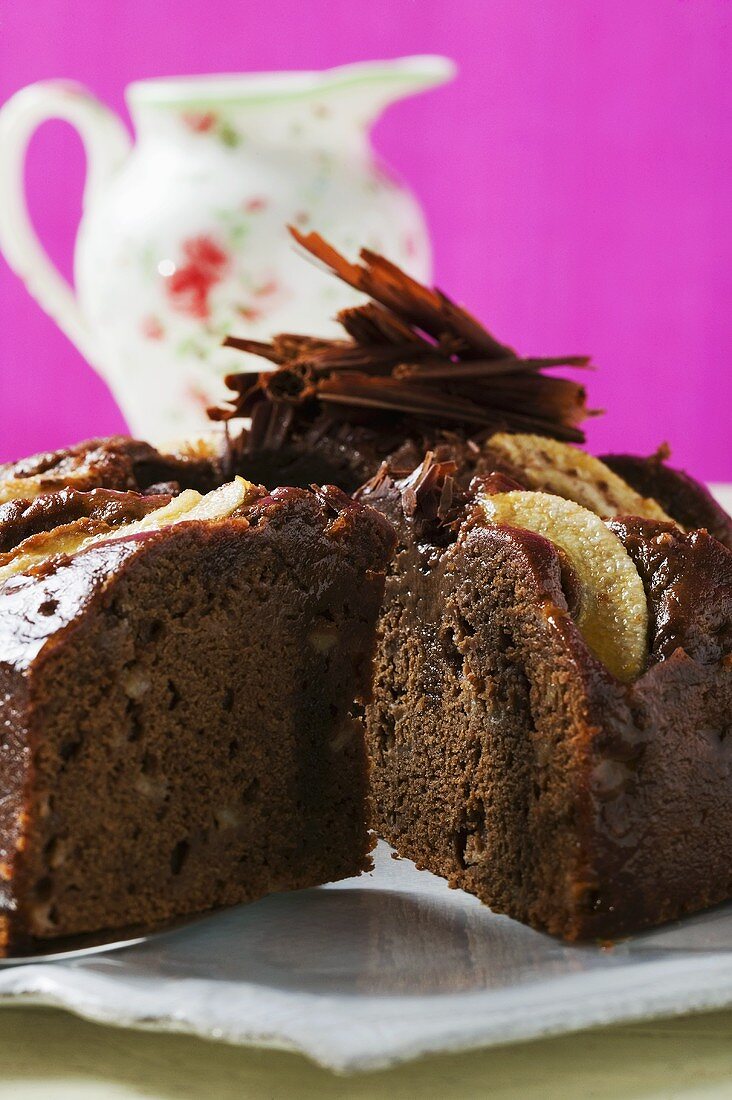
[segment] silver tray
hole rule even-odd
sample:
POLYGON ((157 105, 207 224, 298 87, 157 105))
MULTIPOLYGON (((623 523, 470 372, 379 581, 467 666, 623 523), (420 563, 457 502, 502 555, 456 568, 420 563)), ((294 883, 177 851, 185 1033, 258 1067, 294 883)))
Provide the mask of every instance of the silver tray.
POLYGON ((270 897, 256 904, 214 914, 198 923, 118 948, 65 961, 40 961, 0 971, 0 1003, 30 1002, 65 1007, 85 1017, 122 1026, 177 1030, 232 1043, 297 1050, 342 1073, 384 1067, 427 1053, 482 1047, 607 1024, 732 1005, 732 904, 608 948, 564 945, 485 908, 476 900, 402 860, 393 860, 386 845, 380 844, 374 873, 319 889, 270 897))

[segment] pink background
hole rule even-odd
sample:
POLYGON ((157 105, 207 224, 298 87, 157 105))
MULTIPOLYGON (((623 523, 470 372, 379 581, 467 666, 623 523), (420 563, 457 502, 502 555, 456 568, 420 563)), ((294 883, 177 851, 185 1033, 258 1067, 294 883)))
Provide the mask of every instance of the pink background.
MULTIPOLYGON (((592 403, 610 410, 589 432, 592 448, 649 450, 668 438, 678 462, 707 479, 732 480, 732 448, 729 443, 732 258, 732 81, 729 76, 731 4, 728 0, 339 0, 268 0, 264 5, 222 0, 3 0, 0 10, 0 99, 32 80, 66 76, 86 83, 111 105, 123 111, 123 86, 133 78, 180 73, 323 67, 353 60, 415 52, 444 52, 459 62, 461 75, 453 85, 396 106, 375 130, 378 147, 421 195, 433 231, 438 282, 478 313, 501 338, 527 353, 592 352, 599 369, 589 380, 592 403)), ((104 386, 0 261, 0 459, 123 429, 123 422, 104 386)), ((33 142, 29 166, 32 209, 53 257, 68 274, 84 165, 78 141, 63 124, 48 124, 33 142)))

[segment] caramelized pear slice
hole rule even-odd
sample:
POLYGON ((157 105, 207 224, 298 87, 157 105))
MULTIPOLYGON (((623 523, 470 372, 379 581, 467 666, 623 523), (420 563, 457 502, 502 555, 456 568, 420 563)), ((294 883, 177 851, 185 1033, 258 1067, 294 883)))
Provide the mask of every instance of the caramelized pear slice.
POLYGON ((167 504, 162 507, 151 512, 141 520, 120 529, 126 533, 132 533, 130 529, 134 528, 136 532, 152 529, 157 529, 177 521, 185 516, 205 498, 195 490, 186 490, 174 498, 167 504))
POLYGON ((223 485, 205 495, 181 518, 187 521, 196 520, 214 520, 227 518, 239 508, 247 504, 259 490, 250 482, 237 475, 234 480, 223 485))
POLYGON ((19 498, 32 499, 49 490, 47 480, 44 490, 44 479, 39 476, 32 476, 25 478, 6 478, 0 482, 0 505, 19 498))
POLYGON ((528 434, 496 433, 488 442, 489 449, 516 471, 516 477, 530 489, 555 494, 573 501, 605 518, 620 515, 631 515, 674 522, 654 499, 643 497, 599 459, 574 446, 554 439, 528 434))
POLYGON ((128 537, 140 533, 157 530, 185 521, 212 521, 225 519, 251 500, 258 488, 239 476, 232 481, 203 496, 195 490, 187 490, 162 507, 149 513, 141 520, 125 525, 90 534, 88 521, 81 520, 30 537, 22 542, 0 560, 0 584, 9 579, 57 556, 77 553, 99 542, 128 537))
POLYGON ((542 535, 564 551, 576 573, 580 589, 579 607, 575 614, 577 625, 590 649, 620 681, 628 682, 638 677, 646 665, 648 640, 648 606, 642 582, 636 568, 621 542, 595 513, 570 500, 543 492, 512 491, 480 497, 480 504, 487 519, 492 523, 530 530, 542 535))

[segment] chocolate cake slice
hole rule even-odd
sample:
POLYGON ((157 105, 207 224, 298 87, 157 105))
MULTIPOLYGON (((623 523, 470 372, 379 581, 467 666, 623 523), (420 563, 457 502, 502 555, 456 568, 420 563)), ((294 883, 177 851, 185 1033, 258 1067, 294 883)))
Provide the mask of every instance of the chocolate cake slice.
POLYGON ((362 729, 353 707, 370 693, 374 630, 394 535, 381 516, 333 489, 265 491, 239 479, 203 497, 191 489, 169 501, 125 493, 66 493, 28 503, 0 523, 0 719, 4 731, 0 791, 0 901, 5 949, 26 941, 152 922, 353 875, 371 865, 365 812, 366 764, 362 729))
POLYGON ((503 473, 476 479, 468 490, 455 481, 456 466, 427 459, 410 477, 398 479, 384 469, 359 494, 397 526, 399 543, 380 618, 374 701, 365 708, 376 829, 402 855, 474 894, 496 910, 568 939, 613 938, 728 899, 732 889, 732 553, 705 530, 683 532, 678 525, 658 518, 622 517, 608 520, 557 493, 524 488, 503 473))

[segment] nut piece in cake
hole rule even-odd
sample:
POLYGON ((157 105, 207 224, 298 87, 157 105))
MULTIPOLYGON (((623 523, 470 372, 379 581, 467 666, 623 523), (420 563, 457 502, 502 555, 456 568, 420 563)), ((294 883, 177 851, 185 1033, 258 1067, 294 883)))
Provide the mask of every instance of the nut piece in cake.
POLYGON ((513 491, 480 497, 480 504, 486 518, 493 523, 530 530, 547 538, 567 555, 579 581, 579 598, 575 616, 577 625, 591 650, 619 680, 627 682, 639 677, 647 661, 648 609, 643 584, 636 568, 621 542, 595 513, 569 500, 543 492, 513 491))
POLYGON ((654 499, 643 497, 599 459, 567 443, 538 435, 498 433, 490 437, 488 448, 511 469, 516 471, 520 481, 531 489, 556 494, 574 501, 604 518, 622 514, 667 521, 671 519, 654 499))

